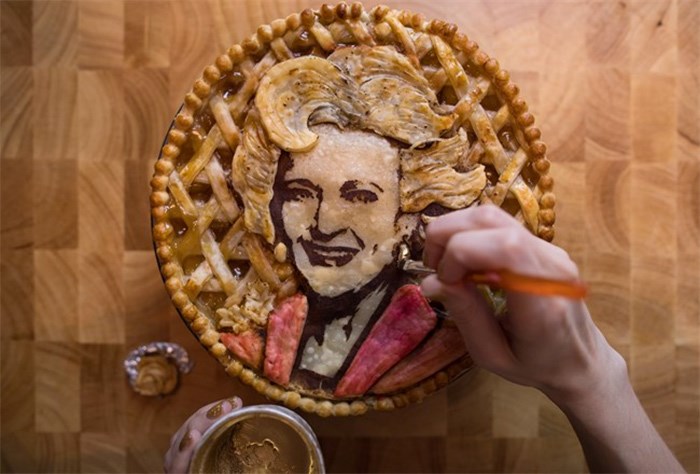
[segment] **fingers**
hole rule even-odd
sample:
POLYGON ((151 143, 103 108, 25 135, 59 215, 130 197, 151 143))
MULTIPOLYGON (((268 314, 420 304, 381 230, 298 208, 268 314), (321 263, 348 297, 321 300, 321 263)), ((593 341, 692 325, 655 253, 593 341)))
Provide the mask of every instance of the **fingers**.
POLYGON ((442 302, 459 328, 471 357, 479 366, 500 374, 510 372, 515 360, 507 339, 499 323, 483 298, 474 285, 466 284, 447 285, 441 282, 434 274, 425 278, 421 284, 421 288, 426 297, 442 302))
POLYGON ((523 270, 524 265, 527 255, 523 250, 525 245, 522 241, 528 237, 524 231, 512 231, 504 232, 499 229, 485 229, 459 232, 451 236, 447 242, 437 266, 437 273, 441 281, 446 284, 454 284, 460 282, 466 274, 481 271, 494 271, 507 269, 514 271, 523 270))
POLYGON ((195 412, 171 438, 171 444, 164 461, 164 467, 165 471, 170 473, 177 472, 184 472, 187 470, 194 448, 205 432, 219 419, 223 416, 241 407, 242 403, 241 399, 237 397, 230 397, 232 398, 222 400, 206 405, 195 412))
POLYGON ((196 412, 195 416, 191 417, 188 421, 188 427, 203 433, 211 426, 222 416, 241 406, 240 399, 236 398, 223 400, 207 405, 196 412))
POLYGON ((448 214, 431 223, 426 230, 425 264, 437 270, 437 275, 426 278, 421 285, 427 297, 442 301, 461 331, 468 349, 476 364, 516 383, 541 387, 562 385, 563 374, 582 372, 587 366, 587 353, 596 351, 596 339, 587 326, 590 320, 583 302, 559 297, 543 297, 517 292, 507 292, 508 314, 497 319, 473 284, 464 282, 468 273, 486 273, 507 270, 524 275, 560 280, 578 280, 578 268, 565 251, 537 237, 505 212, 493 206, 481 206, 448 214))
POLYGON ((454 212, 443 216, 428 226, 426 230, 426 244, 424 252, 424 263, 434 269, 441 259, 445 248, 451 236, 457 233, 465 231, 504 228, 522 228, 522 225, 507 213, 498 207, 491 205, 486 205, 454 212))
POLYGON ((190 429, 185 432, 177 447, 172 447, 166 456, 166 461, 164 466, 164 470, 169 473, 186 473, 188 469, 194 450, 197 444, 202 437, 202 433, 195 429, 190 429))
POLYGON ((460 281, 469 273, 508 270, 526 275, 557 279, 575 279, 579 276, 577 267, 565 251, 535 236, 504 211, 494 206, 483 206, 447 214, 428 226, 424 257, 428 266, 436 268, 441 282, 448 284, 454 284, 460 281))

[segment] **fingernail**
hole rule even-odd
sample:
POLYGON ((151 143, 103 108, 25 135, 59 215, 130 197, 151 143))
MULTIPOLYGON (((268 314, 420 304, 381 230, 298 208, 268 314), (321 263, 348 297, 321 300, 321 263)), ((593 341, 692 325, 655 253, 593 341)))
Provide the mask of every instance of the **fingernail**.
POLYGON ((435 275, 431 275, 423 279, 421 283, 421 290, 423 294, 426 298, 433 299, 437 300, 440 296, 441 292, 441 285, 436 276, 435 275))
POLYGON ((188 448, 192 443, 193 439, 190 431, 188 431, 182 439, 179 445, 179 451, 181 452, 188 448))
POLYGON ((242 401, 238 398, 234 397, 227 400, 231 406, 232 409, 236 409, 241 407, 242 405, 242 401))
POLYGON ((219 402, 208 410, 205 416, 209 419, 215 419, 219 417, 223 412, 223 402, 219 402))

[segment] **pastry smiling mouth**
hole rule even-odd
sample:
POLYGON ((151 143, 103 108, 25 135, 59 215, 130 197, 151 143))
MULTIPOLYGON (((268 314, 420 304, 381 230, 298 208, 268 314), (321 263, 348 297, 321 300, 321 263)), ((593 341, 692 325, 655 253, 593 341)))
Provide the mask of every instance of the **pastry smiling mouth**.
POLYGON ((299 242, 307 255, 310 263, 315 266, 334 267, 340 267, 347 264, 360 252, 359 248, 340 246, 333 246, 321 245, 309 240, 299 238, 299 242))

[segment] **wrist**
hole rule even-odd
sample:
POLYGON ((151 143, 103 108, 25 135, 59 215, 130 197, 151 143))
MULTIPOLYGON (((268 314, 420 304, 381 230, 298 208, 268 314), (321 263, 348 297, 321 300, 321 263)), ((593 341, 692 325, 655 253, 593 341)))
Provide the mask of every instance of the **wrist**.
POLYGON ((566 386, 548 387, 542 389, 545 395, 549 398, 565 413, 569 416, 584 416, 588 413, 593 414, 602 407, 609 407, 636 397, 630 382, 626 363, 623 357, 609 346, 606 351, 585 370, 578 374, 574 374, 566 386))
POLYGON ((582 389, 566 392, 554 391, 547 395, 562 410, 569 420, 581 443, 589 468, 590 472, 685 472, 659 434, 644 410, 635 393, 627 374, 626 365, 621 356, 611 349, 612 356, 607 367, 608 377, 602 377, 588 389, 582 389))

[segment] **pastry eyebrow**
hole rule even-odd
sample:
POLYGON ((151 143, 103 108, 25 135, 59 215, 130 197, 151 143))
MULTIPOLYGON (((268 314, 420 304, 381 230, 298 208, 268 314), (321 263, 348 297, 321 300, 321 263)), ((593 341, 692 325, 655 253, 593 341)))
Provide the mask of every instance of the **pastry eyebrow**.
MULTIPOLYGON (((349 180, 344 183, 341 187, 341 193, 357 189, 359 183, 361 182, 358 180, 349 180)), ((367 184, 372 186, 374 187, 379 191, 383 193, 384 191, 379 185, 373 182, 368 182, 367 184)))
POLYGON ((286 187, 297 186, 301 186, 306 187, 312 189, 316 191, 321 191, 321 189, 318 185, 307 179, 294 179, 283 182, 286 187))

